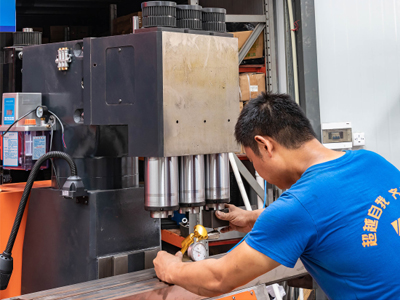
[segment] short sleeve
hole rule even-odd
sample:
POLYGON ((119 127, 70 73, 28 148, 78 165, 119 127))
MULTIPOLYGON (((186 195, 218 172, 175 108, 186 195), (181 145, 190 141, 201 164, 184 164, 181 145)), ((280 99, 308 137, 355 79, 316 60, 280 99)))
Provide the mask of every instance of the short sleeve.
POLYGON ((251 247, 272 259, 285 266, 293 268, 301 255, 305 252, 313 251, 313 246, 317 239, 317 232, 315 224, 308 212, 299 201, 299 200, 287 191, 281 197, 266 208, 259 216, 252 230, 248 235, 245 242, 251 247))

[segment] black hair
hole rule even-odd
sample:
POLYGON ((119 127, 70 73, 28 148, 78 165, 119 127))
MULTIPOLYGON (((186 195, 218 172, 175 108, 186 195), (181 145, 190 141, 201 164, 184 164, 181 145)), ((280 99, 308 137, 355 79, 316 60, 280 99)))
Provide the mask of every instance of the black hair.
POLYGON ((280 144, 289 149, 297 149, 305 142, 309 141, 317 137, 316 136, 311 124, 299 106, 288 94, 282 94, 264 93, 254 99, 250 100, 241 112, 235 127, 235 137, 238 143, 246 147, 250 147, 256 155, 260 154, 257 143, 254 139, 256 135, 267 136, 271 137, 280 144))

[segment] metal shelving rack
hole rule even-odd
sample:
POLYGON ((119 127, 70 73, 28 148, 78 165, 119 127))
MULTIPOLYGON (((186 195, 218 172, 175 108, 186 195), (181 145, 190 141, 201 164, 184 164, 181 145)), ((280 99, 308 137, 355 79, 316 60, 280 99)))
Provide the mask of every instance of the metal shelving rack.
POLYGON ((227 11, 226 22, 249 23, 257 24, 255 29, 242 48, 239 54, 239 65, 243 60, 247 53, 261 34, 264 34, 264 45, 265 65, 244 65, 240 66, 240 72, 261 72, 266 74, 266 90, 271 91, 278 92, 278 80, 276 64, 276 60, 274 8, 274 0, 256 0, 240 1, 218 0, 188 0, 188 4, 202 5, 204 7, 222 7, 228 10, 227 11))

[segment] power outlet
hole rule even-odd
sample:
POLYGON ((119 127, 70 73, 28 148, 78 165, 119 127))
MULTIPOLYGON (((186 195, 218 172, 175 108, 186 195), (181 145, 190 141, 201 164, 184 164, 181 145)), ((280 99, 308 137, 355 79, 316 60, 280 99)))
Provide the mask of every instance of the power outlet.
POLYGON ((363 133, 353 133, 353 146, 364 146, 365 144, 365 134, 363 133))

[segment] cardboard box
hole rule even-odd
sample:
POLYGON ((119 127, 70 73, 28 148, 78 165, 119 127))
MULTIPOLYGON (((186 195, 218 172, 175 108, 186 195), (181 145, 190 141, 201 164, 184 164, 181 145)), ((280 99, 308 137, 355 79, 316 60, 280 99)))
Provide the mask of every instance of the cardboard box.
MULTIPOLYGON (((260 35, 249 51, 244 60, 249 59, 253 59, 260 58, 264 57, 264 35, 262 32, 260 35)), ((243 31, 241 32, 233 32, 231 33, 235 36, 234 37, 238 38, 238 43, 239 51, 250 36, 252 32, 253 31, 243 31)))
POLYGON ((139 28, 142 28, 142 12, 136 12, 131 14, 117 18, 113 20, 113 35, 115 35, 128 34, 133 32, 133 23, 132 25, 133 19, 132 21, 134 15, 139 17, 139 28))
POLYGON ((266 90, 266 83, 265 74, 261 73, 242 73, 239 75, 240 95, 240 101, 247 101, 256 97, 266 90))

